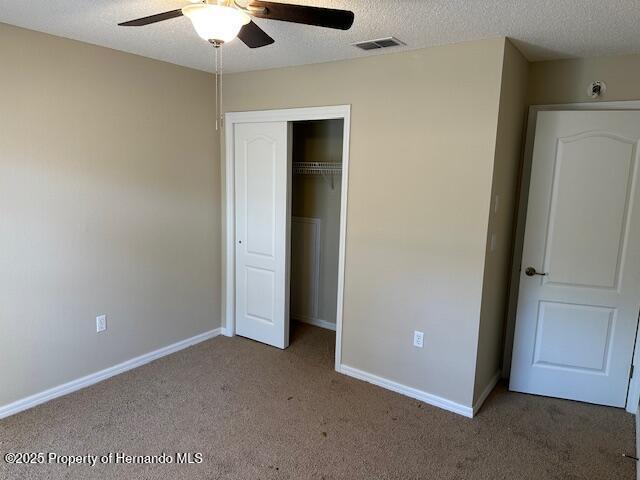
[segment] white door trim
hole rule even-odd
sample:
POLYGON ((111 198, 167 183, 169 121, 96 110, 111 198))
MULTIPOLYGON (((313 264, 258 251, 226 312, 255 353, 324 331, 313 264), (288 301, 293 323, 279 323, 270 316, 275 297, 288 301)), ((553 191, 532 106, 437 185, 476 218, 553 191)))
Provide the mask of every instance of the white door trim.
MULTIPOLYGON (((572 110, 640 110, 640 99, 630 101, 594 102, 545 105, 532 105, 529 109, 526 127, 526 133, 523 158, 513 252, 512 268, 510 282, 509 299, 506 322, 506 328, 503 363, 503 376, 508 379, 510 372, 518 297, 520 274, 520 266, 522 257, 530 179, 537 115, 539 111, 572 110)), ((636 413, 640 399, 640 375, 635 373, 628 388, 626 410, 631 413, 636 413)), ((639 339, 637 334, 632 365, 640 365, 639 339)))
POLYGON ((347 212, 351 105, 346 105, 240 112, 230 112, 225 114, 225 170, 223 174, 223 199, 225 203, 225 232, 222 250, 222 258, 224 263, 222 283, 223 298, 222 315, 225 327, 224 331, 227 336, 235 336, 235 233, 234 150, 233 133, 235 124, 252 122, 269 122, 340 119, 344 119, 342 168, 339 246, 336 333, 335 367, 338 372, 341 361, 342 328, 343 314, 345 259, 347 212))

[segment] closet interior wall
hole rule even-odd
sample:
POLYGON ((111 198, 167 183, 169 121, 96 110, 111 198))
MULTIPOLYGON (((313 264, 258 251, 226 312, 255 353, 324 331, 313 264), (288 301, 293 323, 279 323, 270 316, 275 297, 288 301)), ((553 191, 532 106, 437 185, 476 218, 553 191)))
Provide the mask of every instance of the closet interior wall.
POLYGON ((296 172, 295 166, 300 162, 341 163, 343 144, 343 120, 329 120, 292 122, 292 160, 294 164, 292 186, 291 257, 291 319, 303 321, 327 328, 335 329, 336 318, 341 189, 341 173, 312 174, 296 172))

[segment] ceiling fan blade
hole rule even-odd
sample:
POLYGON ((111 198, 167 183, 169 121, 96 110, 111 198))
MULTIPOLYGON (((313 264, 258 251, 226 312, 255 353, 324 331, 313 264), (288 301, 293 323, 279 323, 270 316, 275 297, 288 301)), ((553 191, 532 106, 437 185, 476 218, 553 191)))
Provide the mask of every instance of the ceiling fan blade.
POLYGON ((260 18, 284 21, 330 28, 343 30, 347 30, 352 26, 355 17, 353 12, 345 10, 287 4, 258 0, 254 0, 249 3, 247 8, 250 14, 260 18), (266 9, 262 12, 260 8, 266 9))
POLYGON ((181 8, 176 10, 174 10, 137 19, 117 24, 120 26, 143 26, 167 20, 179 17, 183 15, 181 8))
POLYGON ((266 46, 274 43, 274 39, 272 38, 262 29, 255 23, 252 20, 251 22, 242 27, 237 37, 244 42, 249 48, 257 48, 266 46))

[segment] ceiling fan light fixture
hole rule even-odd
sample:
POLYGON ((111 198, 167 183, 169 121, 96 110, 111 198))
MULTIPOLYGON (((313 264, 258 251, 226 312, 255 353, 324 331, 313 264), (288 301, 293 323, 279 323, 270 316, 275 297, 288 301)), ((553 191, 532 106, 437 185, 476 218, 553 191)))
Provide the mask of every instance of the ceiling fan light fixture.
POLYGON ((193 4, 183 8, 182 13, 190 19, 198 35, 205 40, 219 42, 228 42, 236 38, 242 27, 251 21, 250 17, 239 9, 229 6, 210 4, 193 4))

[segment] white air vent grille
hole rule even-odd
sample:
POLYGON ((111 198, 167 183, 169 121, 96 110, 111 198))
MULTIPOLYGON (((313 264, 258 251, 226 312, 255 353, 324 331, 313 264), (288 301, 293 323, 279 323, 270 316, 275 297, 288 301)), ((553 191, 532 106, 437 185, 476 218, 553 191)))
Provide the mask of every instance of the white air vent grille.
POLYGON ((352 45, 365 51, 399 46, 405 46, 406 44, 394 37, 388 37, 384 38, 355 43, 352 45))

